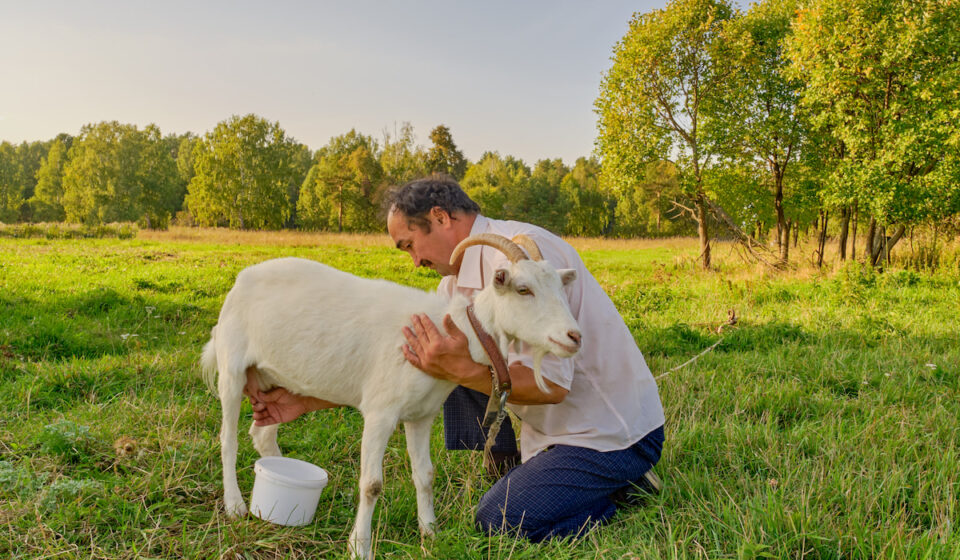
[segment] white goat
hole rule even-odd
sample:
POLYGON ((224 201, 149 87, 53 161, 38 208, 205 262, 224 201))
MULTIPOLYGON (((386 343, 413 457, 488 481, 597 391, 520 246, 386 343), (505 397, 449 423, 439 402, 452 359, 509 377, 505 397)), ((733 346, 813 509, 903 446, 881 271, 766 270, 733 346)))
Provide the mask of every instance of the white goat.
MULTIPOLYGON (((221 447, 225 507, 229 517, 244 515, 247 510, 236 480, 237 427, 248 367, 257 369, 262 390, 279 385, 293 392, 355 407, 363 414, 358 513, 348 544, 353 555, 368 559, 371 548, 371 520, 376 501, 382 490, 382 459, 388 440, 398 421, 404 422, 417 499, 419 528, 423 535, 432 535, 435 520, 432 490, 433 471, 429 451, 430 425, 455 384, 430 377, 407 362, 400 349, 404 341, 401 329, 415 313, 426 313, 437 325, 447 313, 468 338, 471 357, 479 363, 490 363, 466 316, 467 297, 459 296, 449 301, 441 296, 381 280, 363 279, 310 260, 282 257, 243 269, 227 296, 202 358, 208 384, 212 387, 215 373, 222 407, 221 447)), ((573 356, 580 348, 580 330, 570 312, 562 287, 576 278, 574 270, 556 270, 544 261, 528 259, 515 243, 501 236, 485 234, 463 240, 450 258, 454 264, 469 245, 489 244, 503 251, 511 260, 510 267, 497 270, 492 283, 474 296, 475 314, 506 356, 508 345, 515 340, 530 344, 536 357, 535 374, 539 386, 545 390, 539 370, 539 357, 548 352, 561 357, 573 356)), ((259 427, 252 425, 249 433, 260 456, 281 455, 276 442, 277 426, 259 427)))

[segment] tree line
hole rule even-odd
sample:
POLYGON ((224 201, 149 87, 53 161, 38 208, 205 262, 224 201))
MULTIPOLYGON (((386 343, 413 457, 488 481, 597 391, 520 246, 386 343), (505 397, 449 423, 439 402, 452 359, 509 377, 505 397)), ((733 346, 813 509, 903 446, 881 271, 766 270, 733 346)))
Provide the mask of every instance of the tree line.
POLYGON ((595 110, 599 117, 598 152, 603 162, 602 184, 607 192, 626 193, 638 190, 653 167, 669 163, 682 195, 678 207, 698 225, 702 265, 709 269, 711 229, 715 222, 740 241, 757 258, 781 266, 789 259, 790 233, 803 224, 818 225, 818 257, 821 264, 829 225, 834 222, 841 260, 856 254, 856 233, 866 225, 862 255, 873 264, 883 261, 909 228, 956 222, 960 209, 960 4, 957 0, 762 0, 742 14, 725 0, 674 0, 663 9, 633 16, 627 35, 614 47, 612 68, 604 76, 595 110), (775 226, 776 253, 770 254, 762 242, 765 228, 775 226))
POLYGON ((614 221, 618 200, 600 188, 601 167, 597 159, 581 157, 570 167, 559 158, 540 160, 531 167, 521 159, 491 151, 470 163, 458 148, 448 127, 440 124, 429 133, 430 145, 418 145, 412 125, 406 124, 379 140, 353 130, 333 138, 316 152, 288 136, 280 124, 252 114, 227 118, 201 137, 191 133, 163 135, 155 124, 140 129, 135 125, 107 122, 85 125, 77 136, 62 134, 47 142, 0 144, 0 222, 64 221, 88 224, 135 220, 145 227, 164 228, 171 223, 251 229, 299 229, 344 232, 384 231, 381 202, 390 187, 437 172, 455 177, 491 218, 529 220, 564 235, 659 235, 690 233, 690 225, 680 217, 647 224, 644 220, 614 221))
POLYGON ((960 223, 960 8, 957 0, 763 0, 742 13, 724 0, 672 0, 664 9, 635 14, 626 35, 613 47, 612 66, 603 76, 595 106, 599 126, 595 154, 568 165, 558 158, 528 163, 491 150, 472 163, 462 155, 446 125, 432 129, 427 146, 419 145, 409 123, 379 139, 350 130, 315 151, 288 136, 279 124, 255 115, 231 116, 204 134, 163 135, 158 128, 108 122, 86 125, 75 138, 64 133, 47 142, 0 144, 0 221, 140 222, 145 227, 162 228, 172 223, 259 229, 295 228, 339 232, 383 231, 380 203, 389 187, 435 172, 454 176, 490 217, 530 221, 565 235, 628 237, 696 234, 700 237, 702 266, 711 266, 711 238, 737 238, 752 256, 776 266, 786 265, 800 229, 815 228, 821 263, 828 230, 837 241, 841 259, 856 256, 858 232, 862 237, 861 258, 880 264, 909 229, 960 223))

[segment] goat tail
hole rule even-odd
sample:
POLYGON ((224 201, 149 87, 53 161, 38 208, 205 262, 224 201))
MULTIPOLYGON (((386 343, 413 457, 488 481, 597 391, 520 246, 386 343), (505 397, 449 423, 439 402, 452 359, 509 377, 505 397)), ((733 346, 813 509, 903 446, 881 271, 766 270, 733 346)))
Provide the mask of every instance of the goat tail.
POLYGON ((202 376, 207 386, 212 392, 216 392, 216 380, 218 368, 216 349, 216 334, 217 328, 215 325, 211 330, 211 337, 208 343, 204 347, 201 358, 202 376))

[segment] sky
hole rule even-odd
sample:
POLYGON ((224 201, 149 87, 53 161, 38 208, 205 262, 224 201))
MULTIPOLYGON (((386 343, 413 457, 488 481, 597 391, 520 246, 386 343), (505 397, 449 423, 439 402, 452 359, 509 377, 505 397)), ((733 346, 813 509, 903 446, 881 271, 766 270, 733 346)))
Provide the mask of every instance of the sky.
POLYGON ((0 139, 12 142, 47 140, 62 132, 77 135, 84 124, 113 120, 142 127, 154 122, 164 134, 191 132, 202 135, 232 115, 253 113, 279 124, 292 137, 315 150, 352 129, 380 140, 409 121, 422 145, 429 145, 429 131, 441 123, 449 127, 460 150, 473 162, 487 150, 520 157, 530 165, 543 158, 561 158, 569 165, 592 152, 597 128, 593 105, 616 43, 627 31, 632 14, 662 7, 667 0, 398 1, 329 0, 256 2, 41 1, 0 0, 0 139))

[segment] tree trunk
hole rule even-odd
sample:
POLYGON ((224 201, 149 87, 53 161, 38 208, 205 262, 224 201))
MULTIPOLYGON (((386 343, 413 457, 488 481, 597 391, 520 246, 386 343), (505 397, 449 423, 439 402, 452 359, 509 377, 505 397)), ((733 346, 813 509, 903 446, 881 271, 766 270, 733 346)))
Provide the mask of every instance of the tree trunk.
POLYGON ((876 263, 873 260, 873 254, 877 225, 875 218, 871 217, 867 232, 864 241, 864 260, 872 265, 876 263))
POLYGON ((783 192, 782 179, 776 165, 774 165, 775 199, 774 201, 777 220, 777 241, 781 259, 785 264, 787 251, 783 247, 789 243, 789 234, 783 209, 783 192))
POLYGON ((872 243, 869 255, 869 261, 872 266, 877 266, 884 251, 884 247, 886 242, 885 231, 885 227, 880 226, 875 233, 875 238, 872 243))
POLYGON ((890 237, 885 238, 885 261, 888 266, 890 263, 890 253, 895 246, 903 237, 906 231, 906 225, 900 225, 890 237))
POLYGON ((841 262, 846 260, 846 249, 849 229, 849 225, 851 214, 851 209, 845 205, 841 210, 841 229, 838 244, 841 262))
POLYGON ((818 251, 817 249, 818 257, 817 264, 818 268, 822 268, 826 241, 826 236, 828 220, 828 216, 827 212, 821 209, 820 212, 821 216, 821 220, 818 242, 818 251))
POLYGON ((880 228, 877 237, 870 254, 870 263, 875 266, 883 260, 883 264, 889 264, 889 253, 902 237, 906 230, 906 225, 899 225, 890 237, 886 237, 886 227, 880 228))
POLYGON ((779 251, 780 260, 783 264, 787 264, 789 257, 790 235, 792 226, 794 225, 792 220, 786 220, 781 231, 779 224, 778 225, 778 239, 782 233, 783 240, 780 244, 780 253, 779 251))
POLYGON ((798 228, 795 222, 793 230, 793 242, 794 248, 798 248, 799 227, 798 228))
POLYGON ((696 200, 696 205, 698 228, 701 252, 700 256, 703 270, 709 270, 711 265, 710 242, 708 233, 706 196, 701 190, 698 194, 696 200))
POLYGON ((657 234, 659 237, 661 230, 661 194, 662 193, 658 192, 656 198, 656 228, 657 234))
POLYGON ((856 260, 856 241, 858 229, 858 219, 859 215, 858 202, 855 200, 853 210, 853 231, 851 243, 851 260, 856 260))
POLYGON ((344 215, 343 204, 343 186, 341 183, 338 187, 338 233, 342 233, 343 229, 343 219, 344 215))

